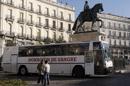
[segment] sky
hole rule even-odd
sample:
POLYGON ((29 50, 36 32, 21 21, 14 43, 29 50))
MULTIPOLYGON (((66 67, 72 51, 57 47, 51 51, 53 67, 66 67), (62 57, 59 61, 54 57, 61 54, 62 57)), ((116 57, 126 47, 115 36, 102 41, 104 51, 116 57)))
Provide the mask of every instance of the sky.
MULTIPOLYGON (((130 0, 87 0, 90 8, 92 8, 95 4, 100 3, 104 4, 103 5, 104 11, 104 13, 109 13, 120 16, 129 17, 130 17, 130 0)), ((74 6, 76 10, 75 9, 76 13, 76 17, 83 9, 83 8, 85 0, 59 0, 60 4, 61 2, 64 3, 68 3, 70 5, 74 6)))

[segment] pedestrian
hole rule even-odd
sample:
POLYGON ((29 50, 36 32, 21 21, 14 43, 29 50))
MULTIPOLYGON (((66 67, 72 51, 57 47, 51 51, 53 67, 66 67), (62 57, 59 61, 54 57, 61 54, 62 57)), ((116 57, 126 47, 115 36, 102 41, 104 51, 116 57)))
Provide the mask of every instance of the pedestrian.
POLYGON ((50 78, 49 77, 50 69, 50 65, 49 65, 47 60, 45 60, 44 69, 44 86, 49 85, 50 78))
POLYGON ((37 66, 38 74, 38 78, 37 83, 39 84, 41 82, 43 86, 44 73, 44 64, 42 59, 39 64, 37 66))

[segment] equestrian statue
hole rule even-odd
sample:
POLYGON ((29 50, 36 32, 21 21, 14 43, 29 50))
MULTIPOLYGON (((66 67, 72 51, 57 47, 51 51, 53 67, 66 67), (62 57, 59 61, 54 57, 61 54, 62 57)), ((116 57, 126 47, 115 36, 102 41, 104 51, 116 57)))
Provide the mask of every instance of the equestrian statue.
POLYGON ((72 29, 73 31, 74 29, 75 33, 78 33, 78 29, 80 28, 84 28, 81 26, 85 23, 83 22, 92 22, 91 28, 92 26, 91 30, 92 29, 95 22, 97 21, 101 22, 100 28, 101 26, 102 28, 103 22, 103 21, 97 17, 97 13, 99 13, 103 11, 103 8, 102 3, 94 4, 96 5, 92 7, 94 8, 89 8, 88 1, 85 1, 84 10, 80 12, 80 13, 75 22, 72 29))

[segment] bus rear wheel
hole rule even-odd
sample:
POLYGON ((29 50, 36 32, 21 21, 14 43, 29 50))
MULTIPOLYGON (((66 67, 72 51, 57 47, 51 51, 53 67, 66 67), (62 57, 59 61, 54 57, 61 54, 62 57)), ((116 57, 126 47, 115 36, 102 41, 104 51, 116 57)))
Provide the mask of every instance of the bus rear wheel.
POLYGON ((72 76, 76 78, 81 78, 85 77, 85 71, 83 67, 81 66, 78 66, 74 67, 74 68, 72 72, 72 76))
POLYGON ((27 75, 28 72, 26 67, 25 66, 21 66, 19 69, 19 74, 22 75, 27 75))

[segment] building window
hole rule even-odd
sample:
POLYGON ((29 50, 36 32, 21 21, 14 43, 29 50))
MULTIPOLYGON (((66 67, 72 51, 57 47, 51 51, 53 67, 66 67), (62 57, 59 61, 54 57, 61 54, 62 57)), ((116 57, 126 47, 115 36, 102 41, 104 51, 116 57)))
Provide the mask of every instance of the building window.
POLYGON ((110 30, 111 26, 111 23, 109 21, 108 23, 108 27, 110 30))
POLYGON ((68 24, 68 31, 71 31, 71 24, 68 24))
POLYGON ((44 14, 49 15, 49 8, 46 7, 45 10, 46 8, 46 13, 44 14))
POLYGON ((119 37, 121 37, 121 32, 119 32, 119 37))
POLYGON ((30 28, 30 38, 32 38, 32 32, 33 34, 32 28, 30 28))
POLYGON ((121 28, 121 24, 118 24, 119 30, 121 28))
POLYGON ((123 27, 124 31, 126 29, 126 25, 124 23, 123 27))
POLYGON ((24 18, 24 13, 22 12, 20 12, 20 20, 23 20, 24 18))
POLYGON ((60 22, 60 29, 63 30, 63 22, 60 22))
POLYGON ((19 35, 22 36, 23 36, 24 32, 23 28, 24 30, 23 26, 21 26, 19 31, 19 35))
POLYGON ((114 29, 116 29, 116 23, 114 23, 114 29))
POLYGON ((42 6, 38 5, 38 13, 41 13, 41 7, 42 6))
POLYGON ((31 2, 29 2, 29 10, 32 11, 33 11, 33 3, 31 2))
POLYGON ((114 45, 116 45, 116 40, 114 40, 114 45))
POLYGON ((54 41, 56 41, 56 32, 53 33, 54 37, 53 35, 54 41))
POLYGON ((41 24, 41 17, 38 17, 38 23, 41 24))
POLYGON ((111 36, 111 31, 109 31, 109 36, 111 36))
POLYGON ((33 16, 31 15, 29 15, 29 20, 32 25, 33 22, 33 16))
POLYGON ((109 41, 110 46, 112 43, 111 42, 111 38, 109 41))
POLYGON ((62 20, 63 18, 63 12, 60 12, 61 18, 62 20))
POLYGON ((37 33, 37 37, 40 38, 41 36, 41 30, 39 29, 37 33))
POLYGON ((56 17, 56 10, 53 10, 53 16, 56 17))
POLYGON ((24 8, 24 0, 20 0, 20 7, 23 8, 24 8))
POLYGON ((12 24, 8 23, 9 33, 10 34, 12 34, 12 24))
POLYGON ((62 32, 61 35, 62 40, 64 37, 62 32))
POLYGON ((8 9, 8 13, 10 18, 12 17, 12 9, 8 9))
POLYGON ((53 28, 56 28, 56 21, 53 21, 53 28))
POLYGON ((48 27, 49 27, 49 20, 47 19, 45 19, 45 26, 48 27))
POLYGON ((69 14, 69 21, 73 20, 71 18, 71 14, 69 14))
POLYGON ((47 35, 47 38, 49 38, 49 33, 50 32, 46 31, 47 35))
POLYGON ((7 0, 7 4, 13 4, 13 1, 11 0, 7 0))

